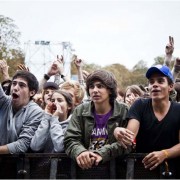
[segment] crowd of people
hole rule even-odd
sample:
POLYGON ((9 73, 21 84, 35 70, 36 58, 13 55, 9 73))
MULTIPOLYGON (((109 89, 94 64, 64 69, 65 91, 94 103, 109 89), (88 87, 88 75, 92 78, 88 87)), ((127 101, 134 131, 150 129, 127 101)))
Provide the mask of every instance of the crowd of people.
POLYGON ((72 80, 64 76, 64 58, 58 56, 46 73, 39 82, 36 78, 25 65, 19 65, 17 71, 12 78, 9 77, 8 68, 8 63, 4 60, 0 60, 0 70, 3 76, 3 81, 0 86, 0 154, 10 154, 30 152, 51 153, 64 152, 76 162, 80 168, 87 169, 110 160, 113 158, 130 153, 135 147, 136 153, 147 153, 142 162, 145 168, 152 170, 164 162, 168 161, 172 172, 176 175, 176 170, 177 160, 180 155, 180 88, 178 76, 180 69, 180 59, 175 57, 173 68, 170 67, 173 60, 174 42, 173 37, 169 37, 169 42, 165 48, 165 53, 164 64, 160 64, 150 67, 145 74, 149 84, 146 87, 136 84, 127 87, 124 93, 118 88, 116 78, 111 72, 101 69, 89 73, 83 70, 83 61, 76 56, 72 57, 78 72, 78 81, 72 80), (54 81, 50 81, 50 76, 54 76, 54 81))

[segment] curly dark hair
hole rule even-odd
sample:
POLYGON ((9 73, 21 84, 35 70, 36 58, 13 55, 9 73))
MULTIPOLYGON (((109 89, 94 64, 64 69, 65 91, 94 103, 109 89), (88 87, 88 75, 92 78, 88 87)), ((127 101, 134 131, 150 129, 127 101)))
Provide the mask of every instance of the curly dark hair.
POLYGON ((106 88, 110 90, 111 94, 110 92, 110 102, 113 106, 113 103, 117 96, 117 82, 115 76, 111 72, 104 70, 100 69, 102 70, 97 70, 88 75, 86 81, 86 90, 88 95, 90 95, 89 93, 89 89, 90 85, 91 85, 96 81, 100 81, 106 88))

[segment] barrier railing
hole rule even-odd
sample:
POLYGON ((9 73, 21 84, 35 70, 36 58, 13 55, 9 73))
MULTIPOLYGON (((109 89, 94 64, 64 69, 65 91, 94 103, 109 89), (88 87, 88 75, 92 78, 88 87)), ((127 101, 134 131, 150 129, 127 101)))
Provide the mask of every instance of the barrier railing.
MULTIPOLYGON (((77 166, 77 164, 64 153, 52 153, 54 154, 46 153, 26 153, 24 154, 0 155, 0 179, 156 179, 171 178, 175 179, 176 177, 178 180, 180 176, 171 171, 168 166, 168 162, 162 164, 162 165, 151 171, 147 169, 145 169, 142 163, 142 158, 146 155, 144 154, 132 153, 127 156, 121 157, 116 158, 111 160, 111 161, 97 166, 93 166, 91 169, 83 170, 77 166)), ((176 163, 175 168, 180 167, 176 163)))

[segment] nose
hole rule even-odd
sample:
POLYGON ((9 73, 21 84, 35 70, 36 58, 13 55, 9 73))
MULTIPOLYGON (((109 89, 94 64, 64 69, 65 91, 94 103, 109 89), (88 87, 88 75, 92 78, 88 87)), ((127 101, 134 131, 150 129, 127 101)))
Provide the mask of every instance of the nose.
POLYGON ((158 83, 155 81, 152 85, 153 88, 158 87, 158 83))
POLYGON ((17 91, 19 87, 19 84, 18 83, 14 85, 13 84, 12 88, 17 91))
POLYGON ((49 91, 49 94, 47 95, 51 96, 52 96, 52 95, 54 91, 49 91))
POLYGON ((98 90, 97 86, 94 86, 93 91, 93 92, 97 92, 98 90))

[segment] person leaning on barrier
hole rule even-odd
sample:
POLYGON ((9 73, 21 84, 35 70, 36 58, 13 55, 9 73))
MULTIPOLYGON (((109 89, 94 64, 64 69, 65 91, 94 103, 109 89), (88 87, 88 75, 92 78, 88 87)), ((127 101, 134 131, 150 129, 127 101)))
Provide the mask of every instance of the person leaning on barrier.
POLYGON ((11 154, 18 153, 27 152, 30 145, 31 140, 40 122, 43 115, 42 109, 35 103, 31 100, 38 90, 38 82, 35 76, 31 73, 27 71, 17 71, 15 75, 13 76, 11 86, 10 96, 6 96, 0 84, 0 142, 0 154, 6 154, 10 153, 11 154))
MULTIPOLYGON (((115 129, 114 134, 117 140, 124 146, 131 145, 135 137, 136 139, 136 153, 149 153, 142 161, 145 167, 151 170, 155 169, 159 165, 166 160, 174 162, 177 159, 169 160, 180 156, 180 104, 169 100, 169 96, 170 92, 173 88, 174 82, 173 84, 174 79, 170 69, 164 65, 156 65, 148 69, 146 76, 149 82, 149 86, 150 98, 137 100, 131 107, 128 113, 128 122, 127 129, 125 129, 118 127, 115 129)), ((175 165, 175 163, 171 163, 171 165, 175 165)))
POLYGON ((97 165, 101 162, 105 162, 125 153, 125 149, 118 143, 113 135, 113 130, 118 126, 123 126, 128 109, 127 105, 123 103, 119 103, 116 99, 117 95, 117 83, 115 78, 113 74, 107 71, 103 70, 97 70, 87 76, 86 83, 87 93, 90 97, 91 101, 83 103, 76 107, 73 113, 68 126, 65 136, 64 141, 65 151, 67 155, 74 159, 77 163, 82 169, 90 169, 93 165, 97 165))
POLYGON ((59 90, 55 90, 52 94, 50 101, 46 106, 44 116, 35 134, 32 139, 30 146, 33 151, 38 152, 44 152, 48 153, 57 152, 63 152, 64 150, 64 134, 67 128, 73 107, 72 97, 71 97, 69 93, 59 90))

